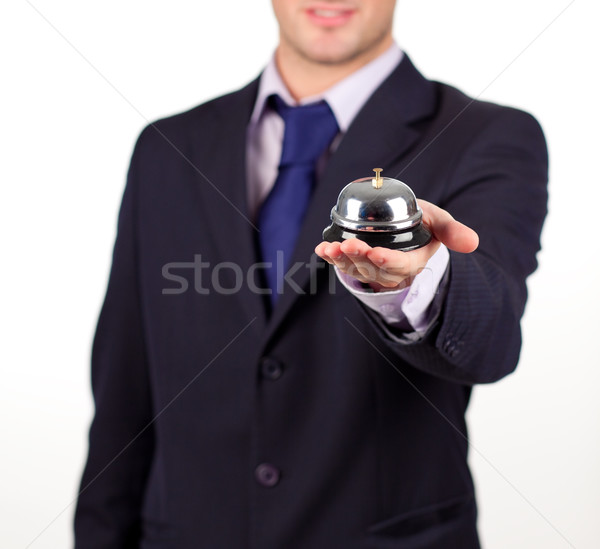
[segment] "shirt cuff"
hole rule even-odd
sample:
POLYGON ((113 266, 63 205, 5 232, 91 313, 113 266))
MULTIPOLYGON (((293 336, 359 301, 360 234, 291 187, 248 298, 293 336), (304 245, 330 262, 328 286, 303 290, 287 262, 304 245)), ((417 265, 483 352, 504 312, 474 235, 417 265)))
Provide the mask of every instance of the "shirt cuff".
POLYGON ((389 326, 406 331, 413 331, 419 334, 425 332, 431 324, 432 318, 438 312, 432 310, 431 305, 440 288, 440 284, 448 267, 449 261, 449 253, 443 243, 429 260, 425 268, 414 279, 411 286, 398 290, 376 292, 364 288, 360 281, 335 269, 338 278, 344 287, 368 308, 378 313, 389 326))

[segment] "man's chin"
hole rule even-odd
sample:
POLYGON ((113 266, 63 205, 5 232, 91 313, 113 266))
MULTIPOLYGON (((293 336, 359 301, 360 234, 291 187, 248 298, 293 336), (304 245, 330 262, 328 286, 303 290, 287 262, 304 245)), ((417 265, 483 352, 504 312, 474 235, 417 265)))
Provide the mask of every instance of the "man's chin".
POLYGON ((344 65, 353 61, 362 54, 360 51, 350 47, 336 46, 326 45, 322 47, 314 46, 309 49, 300 52, 303 57, 308 61, 317 64, 332 66, 344 65))

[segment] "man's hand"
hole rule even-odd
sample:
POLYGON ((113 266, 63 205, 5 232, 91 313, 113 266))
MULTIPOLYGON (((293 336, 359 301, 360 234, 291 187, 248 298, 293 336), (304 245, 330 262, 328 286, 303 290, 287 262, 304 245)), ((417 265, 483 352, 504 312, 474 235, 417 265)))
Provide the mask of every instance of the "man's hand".
POLYGON ((370 285, 374 290, 397 289, 409 286, 416 275, 424 269, 430 259, 442 243, 449 249, 463 253, 470 253, 477 248, 479 241, 477 233, 468 227, 457 221, 446 211, 424 200, 417 200, 423 212, 423 221, 432 233, 432 241, 425 247, 408 252, 404 252, 380 247, 372 248, 361 240, 351 239, 341 242, 321 242, 315 249, 315 253, 330 264, 334 265, 342 272, 370 285))

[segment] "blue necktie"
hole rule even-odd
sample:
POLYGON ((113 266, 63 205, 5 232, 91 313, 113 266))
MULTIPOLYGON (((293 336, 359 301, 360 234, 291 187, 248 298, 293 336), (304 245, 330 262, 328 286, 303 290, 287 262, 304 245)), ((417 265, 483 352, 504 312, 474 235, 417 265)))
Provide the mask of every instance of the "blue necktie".
POLYGON ((274 186, 261 207, 258 220, 260 232, 259 238, 263 261, 271 265, 265 269, 267 283, 272 290, 271 300, 274 304, 279 294, 283 291, 283 278, 290 261, 315 182, 316 166, 317 161, 332 141, 339 129, 332 111, 325 101, 290 108, 280 97, 274 95, 269 98, 269 103, 283 119, 285 127, 279 170, 274 186))

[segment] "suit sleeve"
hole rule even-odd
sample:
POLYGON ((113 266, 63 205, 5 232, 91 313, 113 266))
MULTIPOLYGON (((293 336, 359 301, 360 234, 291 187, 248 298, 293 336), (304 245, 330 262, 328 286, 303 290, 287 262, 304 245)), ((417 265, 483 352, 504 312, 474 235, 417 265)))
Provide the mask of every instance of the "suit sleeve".
POLYGON ((518 361, 521 344, 520 322, 527 297, 526 278, 537 267, 536 254, 540 247, 540 233, 547 209, 548 160, 545 140, 539 124, 529 114, 513 109, 501 108, 470 141, 458 159, 448 179, 444 199, 438 204, 449 211, 455 218, 476 230, 480 237, 480 247, 472 255, 451 252, 446 293, 437 297, 442 300, 439 318, 425 337, 415 341, 394 332, 375 315, 368 313, 387 346, 400 358, 414 367, 436 376, 467 385, 496 381, 514 370, 518 361))
POLYGON ((140 138, 133 157, 119 215, 118 229, 108 287, 96 330, 92 351, 92 387, 95 405, 95 415, 89 432, 89 453, 82 479, 75 517, 75 544, 77 548, 138 548, 140 532, 140 509, 153 451, 152 413, 136 262, 136 170, 142 138, 140 138))

